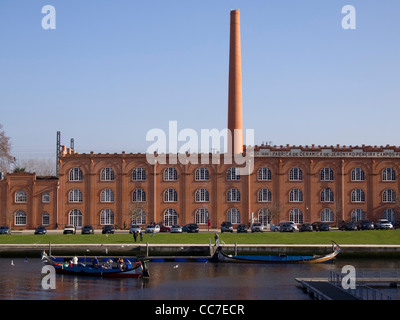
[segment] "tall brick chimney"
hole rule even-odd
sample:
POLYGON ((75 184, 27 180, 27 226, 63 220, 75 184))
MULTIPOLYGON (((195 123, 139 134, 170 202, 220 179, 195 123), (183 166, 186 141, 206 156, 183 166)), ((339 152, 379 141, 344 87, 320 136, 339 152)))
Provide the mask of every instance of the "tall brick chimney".
POLYGON ((228 141, 228 152, 236 154, 243 153, 243 136, 242 113, 242 85, 241 62, 240 28, 240 10, 231 10, 230 15, 230 38, 229 61, 229 81, 228 104, 228 129, 230 130, 232 137, 232 141, 228 141), (235 129, 240 129, 241 131, 234 135, 235 129))

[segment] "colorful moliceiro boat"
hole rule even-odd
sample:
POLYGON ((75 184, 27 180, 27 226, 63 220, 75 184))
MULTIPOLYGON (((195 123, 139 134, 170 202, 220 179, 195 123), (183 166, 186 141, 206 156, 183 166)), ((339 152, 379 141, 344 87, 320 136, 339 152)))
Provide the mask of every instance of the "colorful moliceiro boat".
POLYGON ((310 264, 327 262, 333 259, 338 255, 340 251, 340 247, 337 243, 333 242, 333 251, 327 255, 321 256, 314 256, 292 255, 228 255, 222 252, 222 247, 218 247, 213 256, 209 260, 210 262, 219 263, 217 262, 240 263, 262 263, 266 264, 275 263, 284 263, 288 264, 293 263, 303 263, 310 264))
POLYGON ((113 266, 112 260, 104 264, 82 263, 74 260, 74 258, 69 262, 58 262, 53 258, 44 253, 42 257, 46 264, 51 265, 55 268, 56 273, 85 276, 102 277, 116 277, 139 278, 149 278, 149 272, 145 261, 138 261, 133 264, 127 259, 122 259, 118 263, 117 267, 113 266))

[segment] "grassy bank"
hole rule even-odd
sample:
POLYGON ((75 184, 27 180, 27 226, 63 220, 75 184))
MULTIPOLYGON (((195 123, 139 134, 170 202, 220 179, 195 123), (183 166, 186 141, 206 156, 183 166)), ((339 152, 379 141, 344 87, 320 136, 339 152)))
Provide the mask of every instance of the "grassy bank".
MULTIPOLYGON (((338 231, 303 233, 272 233, 274 232, 247 234, 227 233, 219 234, 222 241, 227 244, 330 244, 332 240, 340 244, 372 244, 385 245, 400 244, 400 229, 395 230, 351 231, 344 232, 338 231)), ((25 235, 4 235, 0 236, 0 244, 33 244, 38 243, 45 244, 50 242, 54 244, 78 244, 103 243, 130 244, 134 243, 133 235, 127 234, 111 234, 107 236, 101 234, 89 235, 25 235)), ((210 238, 213 245, 214 242, 214 233, 207 233, 189 234, 185 233, 179 234, 158 233, 153 236, 150 234, 144 234, 143 238, 143 242, 151 244, 208 244, 210 238)))

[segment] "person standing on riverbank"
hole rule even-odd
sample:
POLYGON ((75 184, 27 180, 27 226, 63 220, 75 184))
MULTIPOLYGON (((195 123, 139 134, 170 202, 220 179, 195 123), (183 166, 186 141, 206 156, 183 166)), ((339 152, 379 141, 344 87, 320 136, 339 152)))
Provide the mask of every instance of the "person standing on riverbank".
POLYGON ((214 240, 215 238, 215 246, 219 246, 219 237, 218 233, 215 233, 214 240))

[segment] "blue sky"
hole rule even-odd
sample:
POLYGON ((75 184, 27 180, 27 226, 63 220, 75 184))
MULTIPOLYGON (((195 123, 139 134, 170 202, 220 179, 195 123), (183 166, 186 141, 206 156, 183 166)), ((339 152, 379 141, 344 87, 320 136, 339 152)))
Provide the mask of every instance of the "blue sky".
POLYGON ((400 2, 396 0, 306 0, 302 1, 290 0, 182 0, 116 1, 0 0, 0 121, 11 140, 16 158, 53 157, 55 153, 56 132, 61 130, 61 143, 67 145, 73 137, 77 152, 145 152, 152 142, 146 142, 146 133, 153 128, 168 130, 168 121, 178 121, 178 131, 185 128, 202 129, 224 129, 227 124, 229 13, 231 9, 240 9, 241 17, 244 128, 254 129, 256 145, 269 140, 278 145, 387 145, 399 145, 400 59, 400 2), (56 30, 42 30, 42 7, 49 4, 56 8, 56 30), (340 24, 344 15, 340 12, 345 5, 353 5, 356 10, 356 30, 344 30, 340 24))

